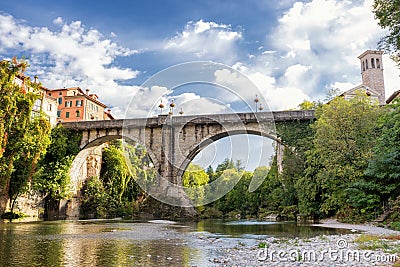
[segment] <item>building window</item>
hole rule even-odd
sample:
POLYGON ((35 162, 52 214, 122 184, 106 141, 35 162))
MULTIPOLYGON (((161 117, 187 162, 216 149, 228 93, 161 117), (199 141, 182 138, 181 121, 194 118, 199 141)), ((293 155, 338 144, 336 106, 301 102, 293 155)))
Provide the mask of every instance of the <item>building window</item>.
POLYGON ((41 109, 42 100, 41 99, 37 99, 34 103, 33 110, 36 111, 40 111, 41 109))
POLYGON ((362 65, 362 71, 365 71, 365 64, 363 60, 362 65))
POLYGON ((380 68, 380 60, 378 59, 376 59, 376 62, 377 68, 380 68))
POLYGON ((52 104, 48 104, 48 111, 52 111, 52 104))
POLYGON ((371 68, 375 68, 375 59, 373 58, 371 58, 371 68))
POLYGON ((61 111, 57 111, 57 116, 59 119, 61 115, 61 111))
POLYGON ((66 101, 65 103, 65 107, 72 107, 72 101, 66 101))
POLYGON ((69 118, 69 112, 66 112, 66 118, 69 118))
POLYGON ((80 111, 78 109, 76 112, 76 117, 79 118, 80 116, 80 111))
POLYGON ((366 69, 370 68, 368 66, 368 60, 364 61, 366 62, 366 69))
POLYGON ((61 105, 62 103, 62 97, 59 97, 58 100, 58 104, 61 105))
POLYGON ((81 107, 82 105, 83 100, 76 100, 76 107, 81 107))
POLYGON ((49 96, 51 96, 51 93, 48 93, 49 96))
POLYGON ((62 96, 62 92, 60 92, 59 95, 62 96))

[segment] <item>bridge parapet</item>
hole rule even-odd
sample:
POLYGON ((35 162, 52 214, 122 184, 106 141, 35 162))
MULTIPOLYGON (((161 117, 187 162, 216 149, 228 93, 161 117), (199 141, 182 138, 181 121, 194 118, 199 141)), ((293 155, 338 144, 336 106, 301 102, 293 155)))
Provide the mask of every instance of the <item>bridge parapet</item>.
POLYGON ((244 124, 252 122, 267 122, 300 121, 311 120, 315 119, 315 110, 294 110, 292 111, 279 111, 269 112, 247 113, 225 114, 209 114, 189 116, 176 116, 170 117, 166 115, 161 115, 157 117, 130 119, 107 120, 97 121, 67 122, 62 123, 63 127, 79 130, 108 129, 112 128, 114 129, 118 128, 121 129, 124 127, 130 128, 149 127, 159 127, 165 125, 182 125, 187 123, 194 124, 208 124, 236 122, 240 119, 244 124))

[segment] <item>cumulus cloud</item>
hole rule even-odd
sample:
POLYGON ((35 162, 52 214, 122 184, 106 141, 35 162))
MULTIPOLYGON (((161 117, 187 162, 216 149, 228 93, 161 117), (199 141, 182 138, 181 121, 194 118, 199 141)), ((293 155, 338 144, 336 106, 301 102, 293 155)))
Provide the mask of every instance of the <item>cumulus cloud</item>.
MULTIPOLYGON (((356 77, 358 80, 359 73, 357 56, 367 49, 376 46, 377 37, 382 31, 378 26, 371 11, 372 0, 367 0, 360 4, 354 3, 350 1, 328 0, 314 0, 306 3, 296 2, 279 20, 279 24, 275 31, 270 38, 275 48, 280 50, 280 54, 284 56, 282 59, 278 59, 281 64, 287 67, 291 65, 298 64, 312 66, 312 70, 309 71, 309 78, 314 79, 318 82, 325 78, 320 75, 329 75, 331 79, 341 82, 346 82, 343 78, 343 74, 351 74, 347 77, 356 77)), ((322 88, 313 88, 315 89, 305 91, 308 93, 313 93, 322 88)), ((318 84, 314 82, 314 86, 318 84)))
POLYGON ((200 20, 195 22, 191 21, 187 23, 184 30, 180 32, 174 37, 166 41, 164 48, 169 51, 191 55, 195 58, 208 59, 224 59, 225 63, 236 57, 236 48, 235 43, 242 38, 242 32, 232 30, 230 25, 214 23, 200 20))
POLYGON ((185 115, 208 114, 226 113, 231 112, 229 106, 214 98, 210 98, 202 97, 194 93, 184 93, 173 97, 177 104, 175 111, 175 114, 182 110, 185 115))
MULTIPOLYGON (((245 64, 235 64, 236 68, 243 70, 261 88, 273 108, 294 108, 305 99, 315 100, 323 99, 326 90, 332 87, 345 91, 361 83, 361 79, 358 55, 368 49, 375 49, 378 40, 383 33, 373 16, 372 9, 372 0, 359 1, 313 0, 306 2, 295 2, 282 15, 278 20, 278 23, 271 35, 267 36, 267 42, 259 47, 259 53, 253 63, 245 64)), ((396 68, 393 63, 384 56, 384 71, 387 94, 394 91, 394 88, 399 81, 396 68)))
POLYGON ((32 66, 29 71, 35 75, 39 75, 42 83, 49 88, 58 88, 66 86, 92 86, 96 93, 109 105, 115 106, 126 104, 126 97, 120 97, 126 95, 132 95, 138 90, 137 86, 122 86, 116 81, 133 79, 140 73, 135 70, 112 65, 118 57, 127 57, 139 52, 119 45, 106 38, 96 29, 88 29, 78 20, 67 24, 61 17, 57 17, 53 22, 59 29, 54 31, 46 27, 34 27, 20 21, 9 15, 0 14, 0 53, 25 53, 32 66))

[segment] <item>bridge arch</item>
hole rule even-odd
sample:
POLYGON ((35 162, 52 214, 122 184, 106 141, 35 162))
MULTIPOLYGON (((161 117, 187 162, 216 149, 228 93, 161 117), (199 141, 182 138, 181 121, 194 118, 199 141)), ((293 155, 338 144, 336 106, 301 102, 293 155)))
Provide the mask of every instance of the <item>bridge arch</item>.
POLYGON ((283 144, 276 134, 270 132, 256 124, 257 125, 246 125, 246 127, 241 129, 227 129, 221 127, 219 131, 207 135, 202 138, 197 142, 190 146, 186 153, 182 154, 184 159, 181 163, 178 169, 177 177, 182 177, 186 170, 189 165, 198 154, 204 149, 208 146, 217 141, 224 138, 237 135, 252 135, 265 137, 272 140, 276 142, 278 146, 277 153, 281 152, 280 146, 283 144))
MULTIPOLYGON (((104 144, 111 141, 120 139, 124 140, 128 139, 134 143, 136 143, 145 148, 145 144, 138 139, 131 136, 124 136, 117 134, 112 134, 103 136, 93 139, 89 142, 84 142, 81 146, 81 151, 77 154, 72 163, 69 173, 71 180, 71 192, 74 196, 78 195, 79 191, 86 179, 90 178, 87 172, 90 157, 97 154, 101 156, 101 150, 104 144)), ((151 150, 146 149, 146 153, 152 163, 154 168, 158 169, 160 164, 157 158, 151 150)), ((95 168, 100 168, 100 166, 92 166, 95 168)))

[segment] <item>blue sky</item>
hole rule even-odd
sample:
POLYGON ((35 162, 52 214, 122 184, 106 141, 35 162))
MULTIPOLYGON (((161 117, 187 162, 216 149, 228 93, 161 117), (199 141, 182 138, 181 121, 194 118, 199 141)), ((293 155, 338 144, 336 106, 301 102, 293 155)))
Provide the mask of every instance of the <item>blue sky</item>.
MULTIPOLYGON (((168 88, 157 90, 141 90, 140 85, 160 71, 173 65, 193 61, 211 61, 224 64, 243 73, 258 87, 266 106, 273 110, 294 108, 305 99, 312 100, 323 99, 328 88, 338 88, 343 91, 351 88, 361 83, 360 68, 357 56, 367 49, 375 49, 379 39, 384 33, 377 24, 371 11, 372 0, 344 1, 339 0, 277 1, 262 0, 238 1, 84 1, 35 1, 22 0, 18 1, 0 1, 0 57, 26 56, 31 64, 28 75, 38 75, 41 82, 47 87, 52 88, 73 86, 88 87, 110 106, 117 117, 122 118, 131 100, 137 117, 148 116, 150 107, 159 99, 152 93, 169 92, 168 88)), ((185 107, 185 114, 225 112, 227 107, 226 103, 219 105, 210 100, 211 87, 196 88, 188 86, 186 91, 165 96, 164 101, 169 101, 172 95, 178 105, 188 101, 192 104, 185 107)), ((387 97, 399 87, 399 71, 386 55, 383 62, 387 97)), ((215 80, 230 82, 233 76, 214 76, 215 80)), ((246 95, 246 101, 252 102, 253 96, 244 89, 239 94, 246 95)), ((256 143, 250 147, 260 147, 256 143)))

